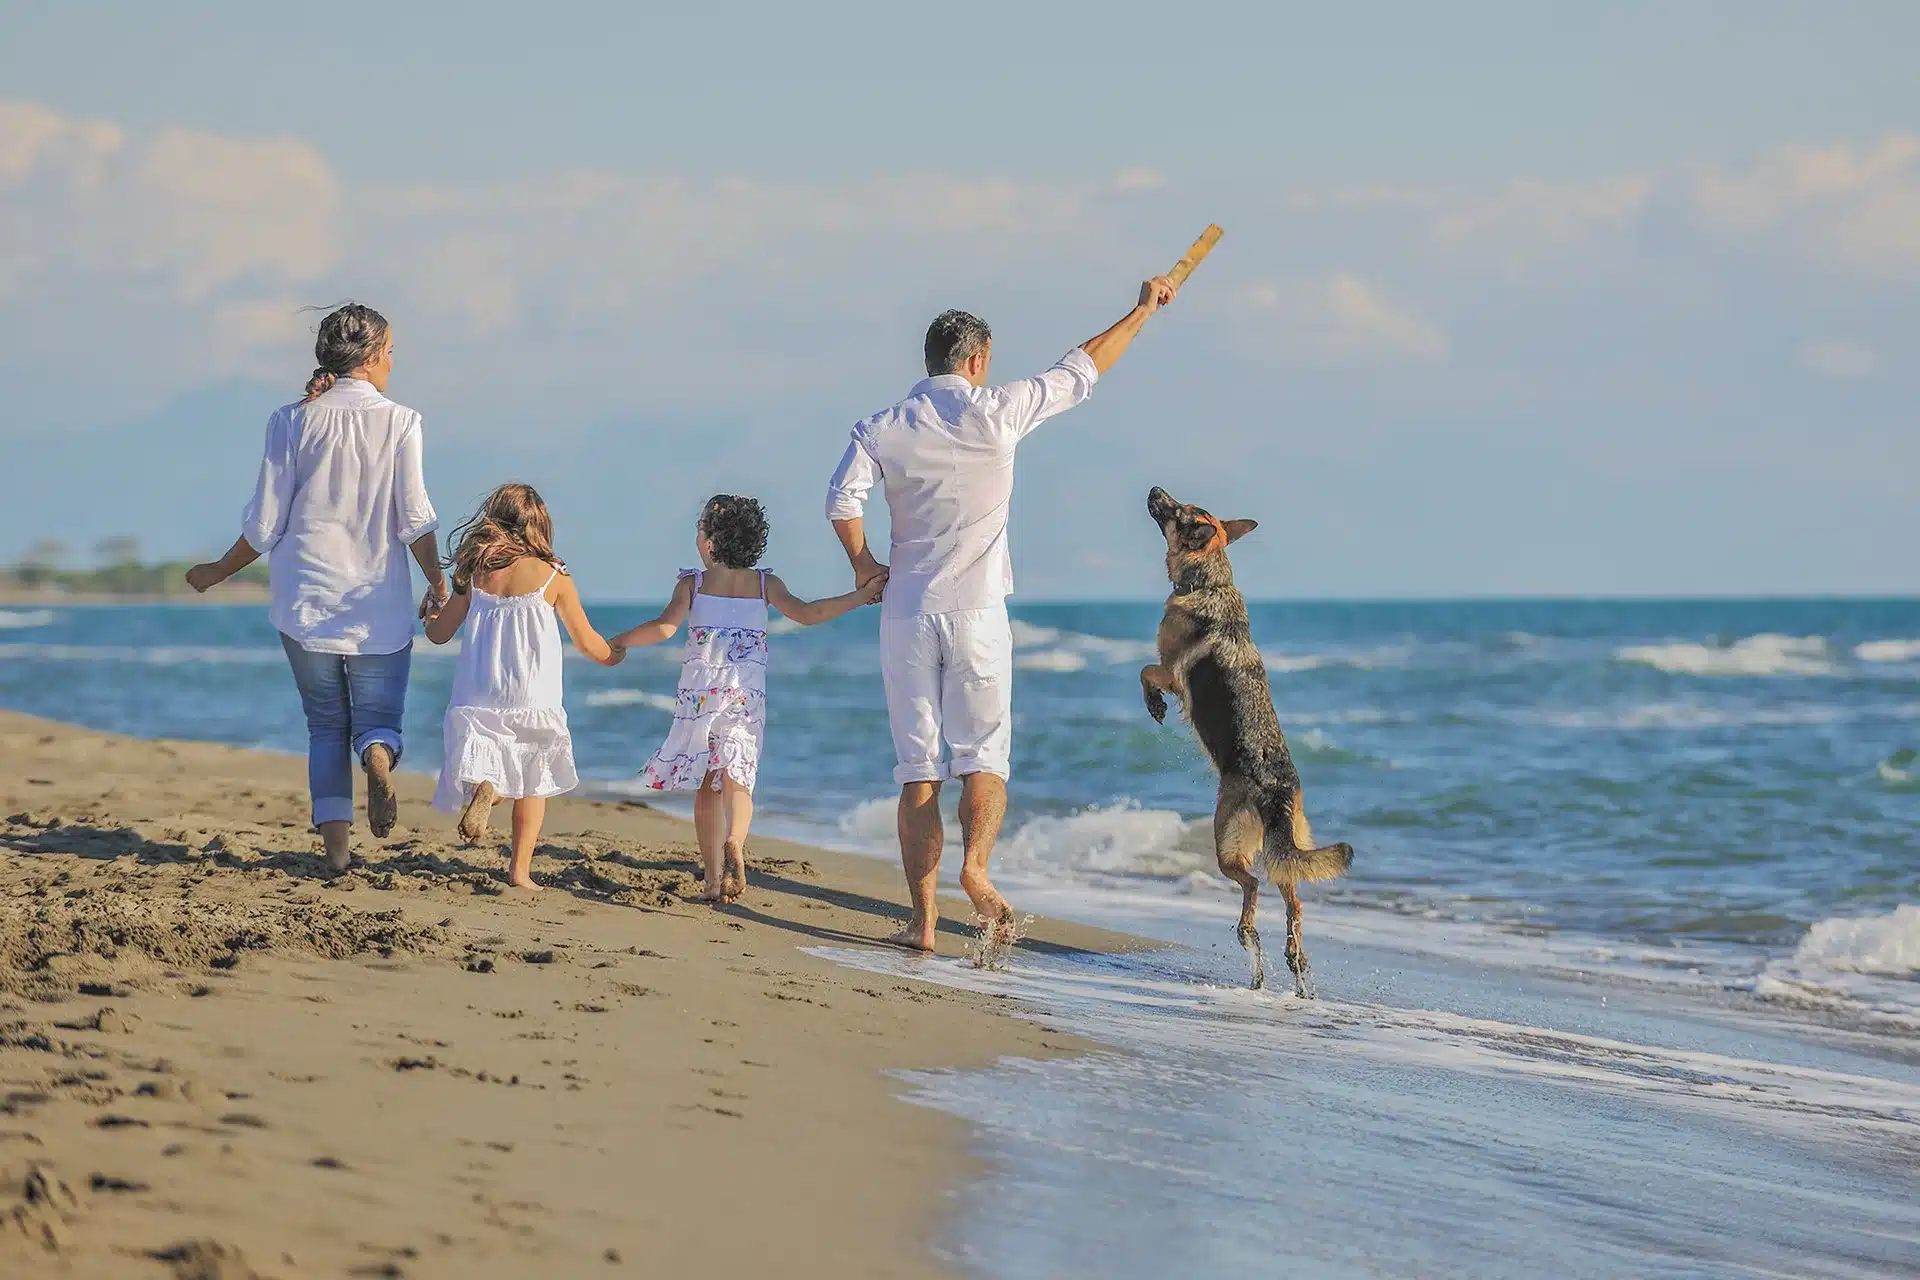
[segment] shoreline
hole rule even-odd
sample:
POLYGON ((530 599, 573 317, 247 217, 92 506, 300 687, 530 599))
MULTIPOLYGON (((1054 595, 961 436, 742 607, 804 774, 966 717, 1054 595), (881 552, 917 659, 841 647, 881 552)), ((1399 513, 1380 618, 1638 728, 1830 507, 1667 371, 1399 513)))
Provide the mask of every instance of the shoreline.
MULTIPOLYGON (((356 830, 356 870, 324 882, 298 757, 197 742, 140 740, 0 711, 0 1072, 9 1101, 0 1118, 0 1207, 19 1227, 0 1246, 57 1274, 95 1274, 130 1256, 243 1257, 260 1275, 323 1273, 390 1263, 406 1276, 639 1274, 949 1275, 933 1249, 954 1191, 980 1172, 965 1122, 898 1100, 908 1089, 891 1074, 1082 1054, 1093 1043, 1040 1026, 1009 1001, 919 980, 881 982, 801 951, 802 946, 871 946, 903 911, 897 870, 878 860, 756 838, 744 902, 718 911, 685 900, 697 889, 690 825, 656 810, 585 798, 554 800, 534 869, 544 893, 507 891, 501 852, 455 845, 449 819, 430 810, 431 776, 396 774, 402 824, 383 842, 356 830)), ((1042 919, 1023 946, 1057 955, 1158 945, 1097 929, 1042 919)), ((969 933, 947 916, 939 951, 962 955, 969 933)))

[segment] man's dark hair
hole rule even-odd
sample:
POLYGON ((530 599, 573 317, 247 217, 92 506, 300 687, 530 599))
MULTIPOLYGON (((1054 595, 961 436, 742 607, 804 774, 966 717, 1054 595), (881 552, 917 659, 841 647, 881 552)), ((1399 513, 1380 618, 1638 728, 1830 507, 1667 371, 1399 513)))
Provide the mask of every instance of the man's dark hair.
POLYGON ((927 330, 924 343, 925 366, 929 377, 951 373, 975 355, 985 351, 991 341, 991 330, 984 321, 964 311, 948 310, 936 317, 927 330))

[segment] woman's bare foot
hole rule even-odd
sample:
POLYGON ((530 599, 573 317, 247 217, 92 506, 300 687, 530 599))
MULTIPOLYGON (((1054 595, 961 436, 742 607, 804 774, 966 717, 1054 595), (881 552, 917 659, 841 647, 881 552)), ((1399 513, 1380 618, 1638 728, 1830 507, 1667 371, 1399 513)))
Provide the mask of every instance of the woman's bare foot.
POLYGON ((528 872, 510 873, 508 882, 512 887, 528 891, 542 891, 544 887, 534 880, 528 872))
POLYGON ((350 834, 351 824, 344 821, 334 821, 321 824, 320 829, 322 836, 326 869, 329 875, 339 875, 348 870, 351 864, 350 834))
POLYGON ((725 868, 720 887, 721 900, 727 902, 737 901, 744 893, 746 888, 746 870, 743 848, 730 842, 724 848, 725 868))
POLYGON ((478 845, 487 835, 491 809, 499 799, 491 783, 483 781, 477 785, 472 795, 460 815, 457 832, 468 846, 478 845))
POLYGON ((383 744, 375 743, 366 750, 363 758, 368 788, 367 809, 369 824, 374 836, 383 839, 391 833, 397 821, 397 798, 394 792, 390 776, 393 760, 391 750, 383 744))

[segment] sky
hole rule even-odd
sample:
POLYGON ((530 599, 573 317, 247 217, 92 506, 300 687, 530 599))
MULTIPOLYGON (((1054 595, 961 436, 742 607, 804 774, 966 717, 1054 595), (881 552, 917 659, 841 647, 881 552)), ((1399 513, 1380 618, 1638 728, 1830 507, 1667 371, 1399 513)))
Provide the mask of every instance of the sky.
POLYGON ((560 544, 590 598, 659 599, 691 555, 691 523, 710 492, 757 493, 774 518, 769 562, 802 595, 841 591, 847 571, 822 515, 824 488, 853 422, 906 394, 932 314, 959 305, 993 323, 996 376, 1031 374, 1116 319, 1209 221, 1227 228, 1221 246, 1084 405, 1022 445, 1012 523, 1018 587, 1025 598, 1151 597, 1165 589, 1148 487, 1262 524, 1233 554, 1242 589, 1263 597, 1912 593, 1920 288, 1920 8, 1906 3, 977 5, 641 6, 555 2, 539 7, 221 4, 8 6, 0 15, 0 471, 10 483, 0 561, 51 535, 79 548, 130 533, 153 555, 207 555, 235 536, 270 413, 305 382, 318 306, 351 297, 379 306, 396 327, 394 397, 424 414, 430 490, 449 528, 495 483, 526 479, 547 495, 560 544))

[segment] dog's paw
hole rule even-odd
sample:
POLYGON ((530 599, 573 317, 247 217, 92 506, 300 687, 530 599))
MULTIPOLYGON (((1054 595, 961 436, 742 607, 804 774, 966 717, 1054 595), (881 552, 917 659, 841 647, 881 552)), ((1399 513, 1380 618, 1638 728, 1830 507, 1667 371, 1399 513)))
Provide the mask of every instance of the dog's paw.
POLYGON ((1164 720, 1168 707, 1164 694, 1157 689, 1150 689, 1145 692, 1145 702, 1146 708, 1156 723, 1164 724, 1164 720))

